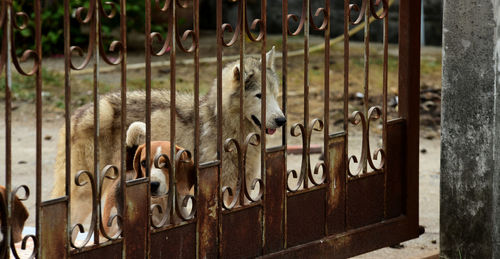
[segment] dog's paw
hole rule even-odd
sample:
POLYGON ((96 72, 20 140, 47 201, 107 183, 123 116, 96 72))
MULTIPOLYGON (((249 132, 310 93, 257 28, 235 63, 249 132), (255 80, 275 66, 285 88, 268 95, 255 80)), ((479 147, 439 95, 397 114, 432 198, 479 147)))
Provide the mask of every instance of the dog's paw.
POLYGON ((133 122, 129 127, 127 131, 126 138, 126 143, 127 147, 137 146, 143 144, 145 141, 146 130, 146 126, 144 122, 136 121, 138 122, 133 122))

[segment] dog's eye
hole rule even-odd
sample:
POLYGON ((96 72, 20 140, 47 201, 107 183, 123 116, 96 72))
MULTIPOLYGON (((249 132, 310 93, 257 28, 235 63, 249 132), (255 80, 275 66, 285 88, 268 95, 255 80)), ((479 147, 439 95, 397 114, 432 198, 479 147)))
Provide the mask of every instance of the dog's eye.
POLYGON ((141 161, 141 166, 145 168, 146 168, 146 160, 142 160, 144 161, 141 161))
POLYGON ((259 93, 254 96, 260 99, 261 99, 261 93, 259 93))

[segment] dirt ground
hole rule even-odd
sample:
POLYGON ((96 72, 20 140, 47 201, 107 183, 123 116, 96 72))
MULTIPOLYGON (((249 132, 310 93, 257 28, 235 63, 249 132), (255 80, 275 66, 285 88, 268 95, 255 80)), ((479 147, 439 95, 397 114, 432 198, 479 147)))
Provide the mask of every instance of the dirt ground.
MULTIPOLYGON (((420 238, 403 243, 399 248, 386 248, 363 255, 356 258, 416 258, 437 251, 439 247, 439 184, 440 152, 439 125, 424 125, 421 130, 420 149, 420 224, 426 228, 426 232, 420 238)), ((35 204, 35 109, 32 101, 19 98, 13 102, 12 125, 12 177, 13 187, 24 183, 31 189, 31 197, 25 202, 31 214, 26 226, 34 226, 35 204)), ((63 125, 63 113, 60 105, 62 88, 60 84, 55 84, 53 90, 49 85, 43 113, 42 178, 42 200, 49 200, 53 182, 52 174, 59 128, 63 125)), ((321 89, 323 74, 315 72, 315 67, 323 61, 313 56, 311 63, 313 70, 311 78, 311 118, 322 114, 322 100, 323 93, 321 89)), ((303 98, 301 94, 301 74, 297 73, 288 79, 293 82, 290 87, 291 96, 289 100, 289 121, 294 122, 300 121, 303 98)), ((75 88, 73 102, 74 108, 89 101, 88 97, 90 88, 86 86, 79 90, 77 86, 89 84, 92 75, 74 76, 75 88)), ((422 69, 422 88, 440 88, 436 70, 425 73, 427 67, 422 69)), ((336 122, 344 116, 336 112, 341 108, 342 95, 333 94, 331 103, 332 122, 336 122)), ((0 150, 5 150, 5 103, 0 100, 0 150)), ((107 73, 102 75, 103 86, 108 92, 117 89, 117 73, 107 73)), ((143 71, 131 71, 127 74, 131 77, 130 89, 135 89, 142 85, 143 71)), ((423 60, 429 59, 433 62, 437 59, 440 63, 440 48, 423 48, 423 60)), ((357 154, 356 148, 360 146, 361 135, 358 130, 354 129, 350 137, 350 150, 357 154)), ((50 68, 50 71, 62 71, 61 60, 56 58, 44 60, 44 66, 50 68)), ((190 85, 189 76, 181 75, 189 68, 179 68, 177 72, 182 76, 179 85, 181 89, 190 85)), ((153 71, 160 79, 152 83, 160 84, 168 79, 168 71, 158 69, 153 71)), ((332 74, 332 89, 338 92, 342 87, 336 79, 344 72, 340 70, 332 74)), ((5 156, 0 154, 0 184, 5 184, 5 156)), ((202 84, 211 84, 215 74, 207 71, 200 80, 202 84)), ((289 156, 287 168, 300 168, 299 160, 289 156)), ((301 67, 301 57, 289 66, 292 72, 301 67)), ((359 109, 362 104, 353 98, 349 110, 359 109)), ((276 134, 269 140, 269 145, 278 144, 280 140, 280 134, 276 134)), ((353 94, 361 90, 359 83, 353 78, 352 89, 353 94)), ((142 62, 140 55, 130 55, 129 63, 142 62)), ((389 83, 389 96, 397 94, 393 91, 397 81, 389 83)), ((379 102, 379 90, 374 90, 372 103, 379 102)), ((321 143, 321 133, 313 136, 313 143, 321 143)), ((290 138, 289 144, 300 144, 299 138, 290 138)), ((331 131, 340 130, 343 122, 339 121, 331 131)), ((396 110, 389 110, 389 116, 394 116, 396 110)), ((314 155, 312 159, 313 164, 318 156, 314 155)), ((214 49, 208 49, 205 53, 210 53, 214 49)), ((333 51, 333 56, 341 57, 333 51)), ((354 63, 352 69, 357 69, 354 63)), ((380 134, 379 130, 373 133, 380 134)))

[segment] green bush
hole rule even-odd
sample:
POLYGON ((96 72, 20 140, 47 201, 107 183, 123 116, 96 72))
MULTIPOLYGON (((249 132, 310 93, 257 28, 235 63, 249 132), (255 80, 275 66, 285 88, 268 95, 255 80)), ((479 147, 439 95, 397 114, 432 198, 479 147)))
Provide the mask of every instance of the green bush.
MULTIPOLYGON (((43 55, 63 54, 64 46, 64 6, 62 1, 52 1, 52 3, 42 7, 41 15, 42 25, 42 47, 43 55)), ((18 55, 27 49, 34 49, 35 43, 35 25, 34 2, 31 0, 14 1, 14 12, 22 11, 28 14, 30 18, 28 22, 27 28, 21 31, 15 30, 16 44, 16 48, 18 55)), ((83 6, 88 8, 90 1, 76 0, 71 0, 71 6, 72 14, 70 20, 70 29, 71 45, 81 46, 84 50, 88 42, 89 36, 88 24, 83 25, 78 22, 74 15, 76 8, 83 6)), ((127 32, 131 31, 144 32, 145 10, 145 4, 143 0, 127 2, 127 32)), ((101 16, 101 26, 103 41, 107 45, 113 40, 119 40, 119 38, 110 36, 111 32, 119 30, 120 20, 119 16, 120 8, 118 0, 114 0, 117 10, 117 15, 112 19, 108 19, 101 16)), ((153 25, 151 30, 163 33, 166 31, 166 26, 153 25)), ((105 11, 110 12, 110 5, 104 5, 105 11)), ((151 1, 153 6, 155 1, 151 1)), ((85 16, 86 12, 81 14, 85 16)), ((104 3, 104 0, 99 3, 104 3)), ((114 34, 119 36, 119 33, 114 34)))

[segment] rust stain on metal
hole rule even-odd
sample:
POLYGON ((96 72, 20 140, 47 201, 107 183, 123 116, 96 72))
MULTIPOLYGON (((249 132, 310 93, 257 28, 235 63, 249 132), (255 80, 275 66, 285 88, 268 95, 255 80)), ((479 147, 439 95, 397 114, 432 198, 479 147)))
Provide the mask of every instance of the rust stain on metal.
POLYGON ((197 202, 197 213, 198 251, 198 258, 212 258, 217 257, 218 253, 217 243, 218 237, 218 199, 219 185, 218 181, 219 167, 217 165, 211 167, 199 169, 198 174, 197 195, 198 193, 197 202))
POLYGON ((325 233, 325 229, 326 193, 326 188, 322 188, 302 193, 288 197, 287 204, 287 247, 294 246, 312 241, 324 237, 325 233))
MULTIPOLYGON (((72 255, 71 258, 80 259, 96 258, 117 259, 121 259, 122 257, 123 242, 118 242, 107 245, 93 247, 92 249, 86 249, 82 252, 77 253, 72 255)), ((131 258, 142 258, 140 257, 128 257, 131 258)))
POLYGON ((178 227, 172 228, 154 233, 151 234, 151 258, 159 259, 164 258, 196 258, 196 223, 190 223, 178 227))
POLYGON ((382 221, 384 216, 384 179, 385 177, 383 173, 370 173, 372 174, 367 174, 363 177, 350 180, 347 184, 347 209, 346 211, 347 225, 349 229, 356 228, 382 221))
POLYGON ((330 180, 327 193, 327 210, 326 214, 327 220, 327 232, 329 235, 345 231, 345 227, 346 185, 346 177, 345 144, 347 137, 345 134, 341 133, 333 136, 329 139, 329 155, 325 154, 330 160, 329 176, 330 180))
POLYGON ((396 217, 404 213, 403 209, 405 208, 404 192, 406 194, 405 178, 404 176, 406 164, 404 159, 406 146, 406 141, 404 137, 405 125, 404 120, 395 120, 389 122, 387 128, 388 132, 386 133, 391 137, 387 139, 387 153, 388 157, 386 166, 387 172, 385 182, 385 211, 384 215, 386 219, 396 217))
POLYGON ((123 214, 126 227, 123 233, 126 251, 125 252, 127 258, 145 258, 148 249, 146 245, 146 239, 149 234, 148 223, 150 219, 150 209, 148 206, 149 200, 148 195, 149 183, 145 181, 132 185, 127 184, 126 188, 127 206, 123 214))
POLYGON ((66 253, 69 245, 67 235, 67 206, 68 200, 65 198, 59 200, 46 202, 41 205, 41 234, 40 238, 41 242, 40 246, 41 248, 41 258, 68 258, 66 253))
POLYGON ((285 195, 283 191, 285 187, 285 155, 283 149, 275 152, 268 152, 266 164, 268 165, 266 172, 266 198, 264 201, 264 207, 265 213, 264 217, 265 221, 264 246, 264 253, 268 253, 280 250, 284 245, 284 209, 285 195))
POLYGON ((223 258, 247 258, 259 256, 262 252, 262 242, 261 209, 260 205, 230 212, 222 215, 222 236, 221 241, 222 253, 220 256, 223 258))

